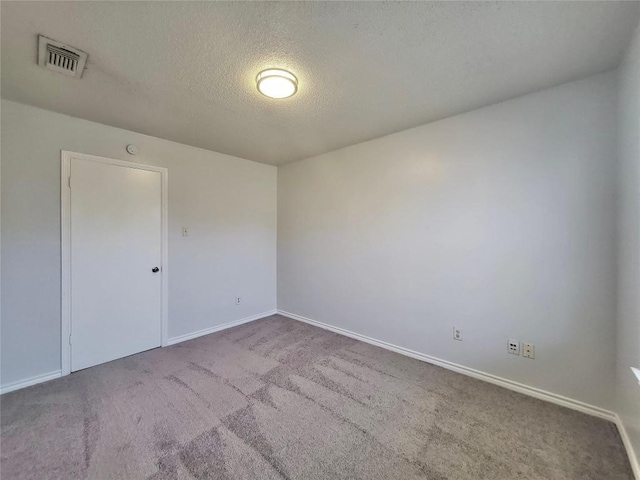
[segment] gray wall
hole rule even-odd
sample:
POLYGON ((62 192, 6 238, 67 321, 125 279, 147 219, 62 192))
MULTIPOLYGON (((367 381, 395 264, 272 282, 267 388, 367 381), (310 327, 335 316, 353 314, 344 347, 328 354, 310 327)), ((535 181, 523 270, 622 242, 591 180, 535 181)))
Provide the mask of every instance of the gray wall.
POLYGON ((618 401, 617 410, 624 424, 638 458, 640 460, 640 388, 629 367, 640 368, 640 25, 620 67, 619 119, 619 207, 618 262, 619 266, 618 281, 618 335, 617 352, 618 370, 617 385, 618 401))
POLYGON ((276 207, 277 173, 273 167, 58 114, 3 100, 1 115, 2 246, 1 383, 5 385, 60 369, 60 149, 168 167, 169 172, 169 338, 174 337, 276 309, 276 207), (140 146, 140 154, 132 158, 124 151, 129 142, 140 146), (190 237, 181 237, 182 225, 190 227, 190 237), (235 295, 242 296, 243 304, 235 305, 235 295))
POLYGON ((612 408, 615 371, 615 301, 616 261, 615 242, 616 72, 609 72, 278 168, 278 303, 279 309, 602 407, 612 408), (536 360, 506 354, 508 338, 537 344, 536 360), (464 342, 452 341, 452 326, 463 328, 464 342))

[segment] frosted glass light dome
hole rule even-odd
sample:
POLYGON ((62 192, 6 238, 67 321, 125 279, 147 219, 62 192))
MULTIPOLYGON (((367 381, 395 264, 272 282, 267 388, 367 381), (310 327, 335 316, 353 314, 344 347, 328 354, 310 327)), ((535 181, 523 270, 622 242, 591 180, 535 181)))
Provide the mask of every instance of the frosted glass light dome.
POLYGON ((257 75, 256 80, 258 90, 264 95, 271 98, 278 99, 286 98, 292 96, 297 92, 298 84, 297 78, 291 73, 287 71, 279 69, 268 69, 262 71, 257 75))

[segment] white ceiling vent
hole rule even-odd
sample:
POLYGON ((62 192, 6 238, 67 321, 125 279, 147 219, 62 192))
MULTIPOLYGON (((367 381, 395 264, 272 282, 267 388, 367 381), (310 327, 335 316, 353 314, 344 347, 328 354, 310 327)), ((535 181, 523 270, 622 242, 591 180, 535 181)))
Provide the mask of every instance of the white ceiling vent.
POLYGON ((82 76, 88 55, 87 53, 49 38, 39 35, 38 64, 41 66, 52 70, 61 73, 78 78, 82 76))

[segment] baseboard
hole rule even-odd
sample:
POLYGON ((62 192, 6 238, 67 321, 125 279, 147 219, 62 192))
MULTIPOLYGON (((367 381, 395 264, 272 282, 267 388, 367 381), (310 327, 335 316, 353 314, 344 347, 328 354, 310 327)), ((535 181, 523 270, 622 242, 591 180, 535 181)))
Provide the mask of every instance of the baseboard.
MULTIPOLYGON (((256 320, 276 314, 278 310, 272 310, 238 320, 188 334, 172 338, 168 340, 166 346, 175 344, 229 328, 256 320)), ((0 386, 0 395, 6 393, 58 378, 62 376, 61 370, 54 371, 5 385, 0 386)))
POLYGON ((4 385, 0 387, 0 395, 34 385, 58 378, 62 376, 61 369, 56 371, 51 372, 44 374, 35 376, 19 381, 4 385))
POLYGON ((203 336, 250 322, 276 314, 278 310, 273 310, 234 321, 212 327, 187 334, 171 338, 167 340, 166 346, 172 345, 203 336))
POLYGON ((536 398, 560 405, 577 411, 608 420, 615 423, 617 416, 614 412, 550 392, 461 365, 395 345, 347 330, 285 311, 278 310, 278 314, 296 320, 328 330, 413 358, 435 365, 475 378, 536 398))
POLYGON ((631 466, 636 480, 640 480, 640 462, 633 448, 629 437, 624 424, 618 414, 615 414, 615 422, 621 437, 623 444, 628 455, 631 466))
POLYGON ((633 472, 636 480, 640 480, 640 462, 633 448, 624 424, 617 413, 570 398, 477 370, 395 345, 344 329, 285 311, 279 310, 277 314, 343 335, 407 356, 497 385, 523 394, 613 422, 617 426, 633 472))

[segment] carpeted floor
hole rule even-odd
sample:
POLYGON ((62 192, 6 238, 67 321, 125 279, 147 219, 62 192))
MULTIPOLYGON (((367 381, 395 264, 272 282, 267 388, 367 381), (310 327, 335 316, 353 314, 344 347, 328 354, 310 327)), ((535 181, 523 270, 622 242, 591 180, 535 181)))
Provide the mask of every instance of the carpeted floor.
POLYGON ((163 479, 186 478, 211 479, 534 479, 633 479, 630 466, 614 424, 550 404, 283 317, 274 316, 167 348, 152 350, 2 396, 1 480, 17 478, 48 479, 163 479))

